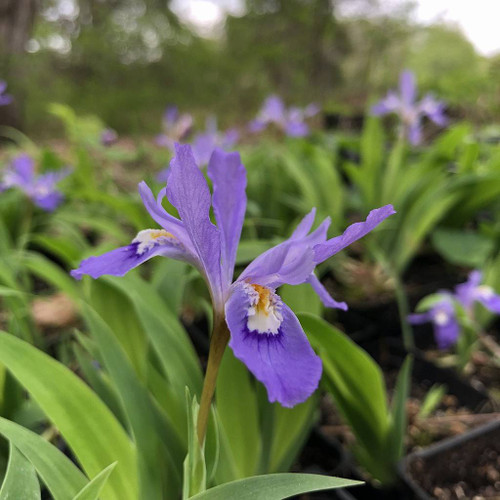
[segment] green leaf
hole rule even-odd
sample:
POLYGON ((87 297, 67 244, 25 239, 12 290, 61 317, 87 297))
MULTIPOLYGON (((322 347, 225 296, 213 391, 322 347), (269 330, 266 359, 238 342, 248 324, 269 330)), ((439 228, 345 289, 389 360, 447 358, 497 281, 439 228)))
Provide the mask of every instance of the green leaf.
POLYGON ((249 500, 281 500, 291 496, 316 491, 348 487, 363 484, 362 482, 339 478, 312 474, 304 474, 284 473, 282 474, 274 474, 264 475, 243 479, 217 486, 193 497, 192 500, 217 500, 226 499, 249 500))
POLYGON ((404 440, 407 428, 407 422, 406 403, 409 396, 411 380, 411 373, 413 361, 412 356, 407 356, 401 368, 397 378, 392 404, 391 413, 391 429, 389 435, 389 439, 388 448, 394 464, 402 457, 404 449, 404 440))
POLYGON ((197 433, 197 421, 199 409, 199 405, 195 397, 191 398, 189 390, 186 386, 186 399, 188 422, 188 452, 184 462, 183 500, 186 500, 191 497, 206 490, 206 465, 203 451, 199 443, 197 433))
POLYGON ((39 475, 50 491, 55 500, 66 500, 72 497, 82 488, 88 483, 87 479, 84 475, 61 451, 37 434, 15 423, 0 417, 0 434, 10 441, 31 463, 35 468, 39 475))
POLYGON ((272 440, 271 454, 269 462, 269 470, 272 472, 285 472, 289 470, 295 460, 317 419, 315 416, 318 406, 318 398, 313 395, 307 401, 292 408, 285 408, 278 404, 273 404, 274 410, 273 435, 272 440))
POLYGON ((217 413, 220 421, 222 438, 227 446, 227 456, 221 457, 218 473, 219 481, 225 482, 229 480, 250 476, 256 473, 262 443, 259 429, 257 401, 254 388, 251 383, 248 371, 241 361, 237 360, 230 349, 226 349, 219 371, 216 388, 217 413), (245 425, 240 424, 245 421, 245 425))
POLYGON ((310 285, 305 283, 306 284, 294 285, 284 285, 280 287, 279 294, 285 303, 296 313, 303 312, 309 313, 320 316, 323 308, 321 301, 310 285))
POLYGON ((40 254, 33 252, 26 252, 22 255, 21 262, 26 268, 38 277, 62 291, 66 293, 71 299, 79 299, 80 295, 78 286, 74 279, 64 270, 52 261, 40 254))
POLYGON ((437 229, 432 235, 432 242, 435 249, 449 262, 453 264, 475 268, 482 268, 490 255, 494 252, 494 240, 477 233, 465 232, 463 230, 443 229, 437 229))
POLYGON ((102 471, 96 476, 75 496, 73 500, 98 500, 100 494, 110 475, 116 466, 116 462, 111 464, 102 471))
POLYGON ((178 435, 156 405, 147 390, 138 378, 122 347, 107 324, 89 307, 85 307, 84 312, 91 331, 100 349, 105 364, 117 389, 129 421, 136 442, 139 468, 139 476, 140 498, 146 498, 150 499, 161 498, 163 487, 168 487, 171 495, 175 495, 180 486, 180 465, 185 452, 178 435))
POLYGON ((446 393, 447 389, 446 385, 442 385, 434 384, 429 390, 426 395, 421 404, 420 409, 418 413, 417 418, 421 419, 425 419, 439 406, 442 400, 446 393))
POLYGON ((41 496, 40 488, 35 469, 28 459, 11 443, 9 461, 6 473, 0 492, 0 500, 39 500, 41 496))
POLYGON ((304 313, 297 315, 312 344, 317 350, 323 361, 324 373, 329 382, 327 386, 335 400, 342 415, 352 429, 360 445, 371 452, 376 453, 384 449, 386 435, 389 424, 387 402, 387 396, 381 370, 368 354, 351 340, 342 332, 323 320, 312 315, 304 313))
POLYGON ((118 462, 115 474, 111 477, 104 490, 103 498, 120 500, 137 499, 137 483, 136 454, 134 446, 124 430, 110 411, 94 393, 79 378, 63 365, 29 344, 6 333, 0 331, 0 360, 29 392, 51 421, 56 425, 89 476, 94 476, 112 462, 118 462))
POLYGON ((258 256, 269 249, 276 244, 276 240, 245 240, 240 242, 237 255, 236 264, 241 265, 246 264, 250 262, 258 256))

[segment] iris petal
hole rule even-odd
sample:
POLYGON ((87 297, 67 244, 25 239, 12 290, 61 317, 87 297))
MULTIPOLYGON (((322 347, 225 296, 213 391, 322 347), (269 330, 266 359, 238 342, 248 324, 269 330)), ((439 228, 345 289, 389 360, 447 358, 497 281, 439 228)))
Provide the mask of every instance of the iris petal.
POLYGON ((248 329, 248 312, 251 307, 251 299, 245 288, 245 284, 237 284, 226 304, 226 321, 231 334, 229 345, 237 358, 241 360, 258 380, 263 383, 267 390, 269 402, 277 402, 286 407, 292 407, 306 400, 317 388, 321 377, 322 367, 320 358, 314 353, 298 320, 291 310, 282 302, 280 308, 282 319, 278 334, 259 333, 248 329))

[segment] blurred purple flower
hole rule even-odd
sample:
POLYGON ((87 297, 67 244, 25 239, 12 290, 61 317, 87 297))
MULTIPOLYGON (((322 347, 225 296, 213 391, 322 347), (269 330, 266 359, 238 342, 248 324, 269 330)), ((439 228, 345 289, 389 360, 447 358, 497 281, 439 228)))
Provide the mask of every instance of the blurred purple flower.
POLYGON ((200 271, 209 289, 216 317, 226 321, 230 334, 229 345, 235 354, 266 387, 270 403, 276 401, 284 406, 291 407, 307 399, 317 388, 322 370, 320 358, 312 350, 297 318, 275 291, 280 285, 309 283, 327 307, 347 309, 347 305, 332 298, 314 273, 315 267, 368 233, 395 211, 390 205, 371 211, 366 221, 350 225, 343 234, 327 240, 327 232, 330 222, 329 218, 323 221, 315 231, 310 232, 315 218, 315 209, 305 216, 290 238, 265 252, 252 261, 233 283, 233 276, 237 252, 246 210, 246 173, 238 153, 229 153, 217 148, 211 156, 207 171, 213 186, 212 194, 189 145, 176 145, 176 153, 171 163, 166 189, 162 189, 156 199, 144 181, 139 184, 139 191, 146 209, 162 229, 147 229, 140 231, 130 244, 100 256, 87 258, 70 274, 79 280, 85 273, 95 279, 104 274, 120 276, 155 256, 161 255, 190 263, 200 271), (179 220, 166 212, 161 203, 165 195, 177 210, 179 220), (212 208, 216 225, 211 222, 210 213, 212 208))
MULTIPOLYGON (((214 116, 210 116, 206 122, 206 131, 197 134, 194 138, 191 146, 196 163, 201 167, 207 166, 213 153, 216 148, 220 148, 226 151, 231 149, 236 145, 240 135, 237 129, 232 128, 223 133, 218 131, 217 121, 214 116)), ((156 178, 158 182, 166 182, 169 174, 169 167, 167 167, 159 172, 156 178)))
POLYGON ((101 144, 107 147, 108 147, 116 143, 118 139, 118 135, 116 131, 115 130, 110 128, 107 128, 102 131, 101 136, 101 144))
POLYGON ((268 125, 272 123, 279 127, 285 134, 291 137, 303 137, 308 135, 310 131, 305 119, 316 115, 320 110, 318 106, 314 104, 309 105, 303 109, 295 107, 286 108, 281 98, 275 95, 271 95, 265 101, 256 119, 250 122, 249 127, 249 131, 255 133, 259 132, 265 129, 268 125))
POLYGON ((50 172, 36 176, 35 172, 33 159, 27 155, 20 155, 12 160, 11 164, 4 174, 2 182, 0 184, 0 191, 14 187, 20 188, 25 194, 31 198, 34 204, 46 211, 53 211, 63 201, 64 197, 56 188, 57 183, 71 173, 69 168, 50 172))
POLYGON ((461 303, 468 314, 473 314, 473 307, 476 302, 480 302, 485 307, 492 312, 500 314, 500 295, 496 294, 490 286, 484 285, 480 285, 483 277, 481 271, 475 270, 470 273, 467 281, 457 286, 455 290, 456 299, 461 303))
POLYGON ((173 152, 175 143, 181 141, 188 135, 191 130, 193 122, 193 119, 191 115, 186 113, 180 114, 176 106, 168 106, 163 115, 162 125, 163 127, 163 133, 156 136, 155 142, 158 146, 166 148, 173 152))
POLYGON ((412 324, 420 324, 428 322, 432 322, 434 329, 434 336, 439 349, 447 349, 454 345, 457 341, 460 333, 460 327, 457 319, 455 307, 453 301, 453 295, 443 291, 441 300, 435 303, 428 311, 421 313, 410 314, 407 319, 412 324))
POLYGON ((433 122, 442 127, 446 126, 448 122, 448 118, 444 115, 445 106, 443 102, 436 100, 430 93, 423 97, 421 101, 417 102, 417 91, 414 73, 408 70, 404 70, 400 75, 399 92, 389 91, 384 99, 380 101, 371 108, 371 114, 375 116, 379 116, 392 113, 398 114, 401 120, 404 132, 411 144, 416 145, 420 144, 422 140, 422 119, 425 115, 433 122))
POLYGON ((6 81, 0 80, 0 106, 4 106, 8 105, 13 101, 13 97, 9 94, 6 93, 7 85, 6 81))

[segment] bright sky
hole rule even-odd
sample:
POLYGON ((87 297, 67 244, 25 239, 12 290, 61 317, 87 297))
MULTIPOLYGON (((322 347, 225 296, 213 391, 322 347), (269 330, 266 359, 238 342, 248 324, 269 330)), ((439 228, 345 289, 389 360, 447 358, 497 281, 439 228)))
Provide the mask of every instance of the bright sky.
POLYGON ((500 32, 499 28, 500 12, 500 0, 417 0, 417 19, 426 22, 442 19, 443 20, 456 22, 471 41, 479 52, 485 55, 491 55, 496 52, 500 52, 500 32))
MULTIPOLYGON (((479 52, 485 55, 491 55, 500 51, 500 0, 414 0, 416 5, 416 20, 425 23, 442 20, 457 23, 476 47, 479 52)), ((173 9, 184 19, 197 27, 202 34, 209 34, 224 18, 226 12, 237 15, 243 13, 243 2, 239 0, 173 0, 172 5, 173 9)), ((383 0, 384 10, 389 12, 392 7, 402 3, 402 0, 383 0)), ((350 0, 344 0, 347 7, 350 0)))

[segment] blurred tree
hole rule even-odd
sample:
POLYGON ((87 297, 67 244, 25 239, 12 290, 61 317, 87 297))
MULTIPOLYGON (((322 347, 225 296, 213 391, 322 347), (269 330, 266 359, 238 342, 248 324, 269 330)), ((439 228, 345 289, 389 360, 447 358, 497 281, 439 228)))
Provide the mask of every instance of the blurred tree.
POLYGON ((38 0, 0 0, 0 53, 19 53, 24 53, 27 42, 31 34, 35 17, 38 7, 38 0))
POLYGON ((246 14, 241 17, 229 17, 226 23, 227 51, 229 57, 245 63, 240 65, 240 78, 246 80, 246 85, 262 92, 272 90, 305 102, 313 100, 321 101, 340 80, 340 60, 345 49, 343 32, 334 15, 334 3, 330 0, 246 0, 246 14))

